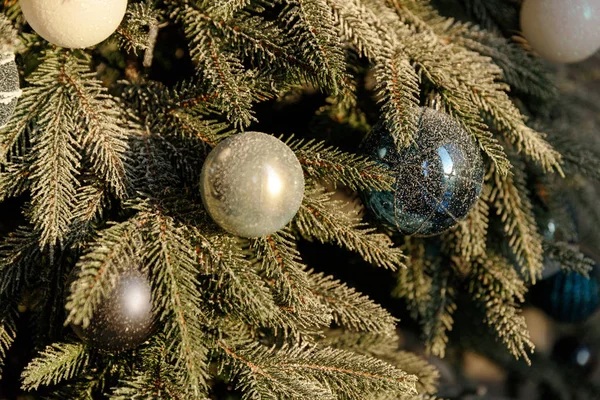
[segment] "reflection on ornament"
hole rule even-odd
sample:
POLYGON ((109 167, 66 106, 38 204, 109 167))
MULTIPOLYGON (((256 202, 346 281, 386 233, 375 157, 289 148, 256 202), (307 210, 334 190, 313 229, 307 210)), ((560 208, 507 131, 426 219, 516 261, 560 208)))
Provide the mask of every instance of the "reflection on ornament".
POLYGON ((15 57, 13 53, 4 53, 0 55, 0 127, 3 127, 9 121, 13 114, 17 104, 18 99, 21 95, 18 70, 15 61, 15 57))
POLYGON ((484 169, 480 151, 476 143, 459 123, 444 113, 428 108, 423 108, 414 145, 399 152, 390 134, 380 128, 374 130, 367 139, 364 145, 365 150, 370 157, 392 169, 396 175, 395 191, 373 191, 365 194, 365 203, 375 216, 386 225, 402 234, 425 236, 438 234, 454 226, 465 217, 477 201, 481 193, 484 169))
POLYGON ((86 48, 102 42, 115 32, 124 17, 127 6, 127 0, 20 0, 20 5, 26 20, 33 29, 43 38, 49 42, 61 47, 72 48, 86 48))
POLYGON ((301 166, 293 151, 284 143, 273 136, 257 132, 248 132, 225 139, 211 151, 202 169, 200 186, 203 203, 214 221, 229 233, 245 237, 256 237, 271 234, 285 227, 296 214, 302 202, 304 191, 304 178, 301 166))
POLYGON ((154 318, 152 307, 152 297, 151 288, 145 275, 133 269, 122 273, 116 285, 109 295, 97 306, 89 325, 85 329, 77 325, 70 325, 73 329, 84 341, 97 348, 108 351, 121 351, 133 348, 145 341, 152 329, 154 318))
POLYGON ((522 32, 524 36, 539 55, 551 61, 563 63, 569 63, 581 61, 589 57, 600 48, 600 1, 596 0, 525 0, 522 7, 520 16, 522 32))

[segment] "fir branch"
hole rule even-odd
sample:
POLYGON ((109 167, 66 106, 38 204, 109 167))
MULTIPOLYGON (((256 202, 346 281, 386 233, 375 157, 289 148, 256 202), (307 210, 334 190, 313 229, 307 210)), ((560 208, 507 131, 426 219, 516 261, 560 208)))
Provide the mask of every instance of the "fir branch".
POLYGON ((261 270, 267 280, 274 281, 274 284, 277 303, 287 307, 296 308, 305 308, 308 302, 313 301, 309 287, 309 277, 301 260, 300 255, 293 241, 293 237, 287 229, 280 232, 257 239, 250 240, 250 247, 256 255, 257 259, 260 263, 261 270))
POLYGON ((40 266, 43 261, 43 257, 40 247, 39 249, 38 235, 29 228, 20 228, 6 236, 0 247, 0 294, 5 295, 13 295, 19 292, 39 270, 40 266))
POLYGON ((492 177, 494 184, 489 199, 490 204, 495 207, 504 224, 504 231, 509 237, 509 244, 519 264, 529 280, 534 283, 540 275, 543 268, 542 260, 543 256, 542 239, 539 233, 532 210, 532 205, 528 197, 528 190, 520 170, 515 170, 515 174, 511 176, 500 176, 492 170, 492 177))
POLYGON ((218 39, 214 35, 206 24, 203 13, 191 6, 186 4, 182 8, 178 8, 170 15, 175 16, 185 25, 185 32, 189 41, 191 57, 198 64, 197 69, 211 84, 211 88, 219 100, 219 104, 226 113, 227 117, 236 127, 241 128, 248 126, 255 119, 252 112, 252 96, 249 81, 252 77, 244 68, 239 58, 233 54, 223 50, 218 39))
POLYGON ((195 244, 197 253, 201 258, 205 274, 210 274, 211 278, 208 282, 212 300, 219 311, 250 324, 272 328, 282 327, 294 330, 294 324, 290 324, 290 320, 286 316, 283 309, 276 304, 274 295, 253 265, 246 252, 238 240, 228 235, 219 235, 207 236, 195 228, 188 227, 195 244))
POLYGON ((197 79, 180 83, 173 88, 168 88, 157 82, 153 82, 143 85, 132 85, 125 88, 123 98, 141 120, 142 124, 151 131, 168 138, 174 136, 184 139, 196 139, 213 147, 220 139, 231 134, 229 125, 215 119, 215 115, 219 113, 219 106, 216 100, 216 95, 207 93, 207 88, 197 79))
MULTIPOLYGON (((418 378, 416 389, 421 396, 427 393, 430 394, 437 392, 437 386, 440 374, 436 368, 420 356, 406 351, 398 350, 399 339, 396 335, 388 336, 376 335, 369 333, 359 333, 340 329, 336 330, 328 331, 326 337, 321 344, 342 349, 356 353, 376 357, 418 378)), ((416 395, 410 395, 411 398, 416 395)))
POLYGON ((470 284, 470 291, 486 312, 486 323, 495 330, 498 336, 503 342, 511 353, 518 359, 522 357, 530 365, 529 353, 533 352, 534 346, 529 337, 528 329, 524 318, 520 313, 519 303, 524 301, 526 287, 511 264, 506 260, 493 254, 488 254, 486 259, 479 259, 474 266, 474 278, 470 284))
POLYGON ((432 289, 430 302, 426 305, 426 309, 422 316, 423 335, 425 340, 425 346, 427 351, 432 354, 442 358, 445 356, 446 346, 448 342, 448 331, 452 330, 454 322, 453 315, 457 308, 455 300, 456 296, 456 291, 450 281, 449 271, 441 270, 441 266, 437 265, 432 277, 432 289))
POLYGON ((474 98, 475 103, 490 116, 495 126, 507 139, 511 143, 515 146, 518 152, 523 152, 536 162, 547 172, 557 172, 563 176, 562 166, 562 157, 545 139, 546 135, 536 131, 529 127, 525 123, 525 118, 516 107, 505 92, 499 90, 493 91, 480 90, 474 98))
POLYGON ((285 347, 279 350, 269 349, 256 344, 249 344, 242 346, 233 346, 221 341, 219 345, 222 352, 227 358, 224 362, 228 363, 238 377, 238 386, 250 398, 286 398, 309 399, 363 398, 373 393, 388 391, 399 395, 416 393, 415 386, 416 377, 407 374, 377 359, 336 349, 301 346, 293 348, 285 347))
POLYGON ((95 177, 91 177, 84 180, 82 186, 79 187, 77 194, 77 206, 73 213, 73 223, 69 240, 74 243, 80 243, 88 239, 93 227, 93 223, 102 217, 105 208, 109 201, 109 191, 104 183, 95 177))
POLYGON ((89 59, 70 58, 64 65, 60 77, 70 92, 71 107, 78 111, 80 129, 85 133, 81 140, 81 144, 86 150, 92 163, 94 171, 108 183, 116 196, 122 198, 125 194, 127 182, 128 162, 126 155, 128 149, 127 142, 127 129, 120 124, 121 115, 119 105, 114 97, 109 95, 100 81, 95 78, 95 74, 87 72, 89 68, 89 59))
POLYGON ((433 32, 444 42, 456 47, 460 47, 477 52, 482 55, 490 58, 503 70, 502 79, 512 87, 525 94, 530 94, 546 100, 556 96, 556 88, 547 75, 547 70, 539 59, 533 56, 522 47, 489 30, 484 30, 472 24, 457 22, 451 19, 442 17, 428 1, 404 0, 387 0, 394 8, 405 23, 415 26, 420 31, 428 31, 433 32))
POLYGON ((333 314, 334 321, 339 325, 353 330, 367 332, 390 337, 394 335, 396 327, 397 320, 393 317, 384 309, 365 296, 348 287, 344 284, 330 276, 326 276, 320 273, 310 273, 310 286, 313 293, 333 314))
POLYGON ((185 373, 184 383, 187 391, 197 397, 206 391, 207 365, 207 351, 202 339, 204 335, 201 325, 204 313, 200 303, 201 297, 198 291, 198 267, 193 245, 186 236, 185 230, 177 226, 172 218, 156 213, 150 216, 149 229, 150 241, 146 244, 143 255, 152 274, 155 286, 153 296, 161 312, 159 318, 163 322, 167 345, 172 351, 170 356, 176 368, 182 368, 185 373))
POLYGON ((158 338, 154 339, 152 345, 141 349, 140 354, 141 365, 130 373, 126 378, 121 378, 117 386, 112 388, 110 400, 127 400, 131 399, 150 400, 162 399, 181 400, 187 399, 191 397, 206 400, 204 397, 197 397, 186 391, 186 387, 181 385, 182 371, 167 362, 167 355, 168 349, 164 341, 162 336, 158 335, 158 338))
POLYGON ((134 267, 140 263, 139 249, 143 243, 140 231, 140 222, 133 219, 112 226, 100 232, 99 236, 82 257, 75 268, 79 269, 77 280, 71 283, 70 294, 67 300, 66 307, 68 314, 65 324, 72 323, 76 325, 82 325, 83 329, 89 325, 95 309, 110 293, 117 283, 120 275, 127 266, 134 267))
POLYGON ((377 59, 374 75, 377 81, 376 91, 379 97, 378 101, 381 105, 382 120, 384 128, 391 134, 398 146, 403 147, 409 147, 414 140, 413 136, 417 130, 419 119, 419 109, 420 79, 410 62, 408 57, 401 48, 390 54, 383 52, 377 59))
POLYGON ((70 100, 65 88, 61 87, 49 96, 46 113, 40 116, 38 123, 38 136, 33 147, 33 151, 35 159, 32 165, 33 172, 30 177, 32 181, 32 221, 40 234, 40 242, 42 246, 53 246, 61 242, 68 233, 72 219, 72 211, 75 207, 74 201, 79 184, 76 178, 80 161, 79 146, 73 132, 76 126, 69 104, 70 100))
POLYGON ((387 235, 379 233, 374 233, 375 229, 370 228, 357 217, 356 211, 347 212, 343 210, 342 202, 329 200, 331 195, 315 188, 306 191, 303 204, 295 220, 295 224, 301 235, 307 238, 315 239, 323 243, 332 242, 356 252, 368 262, 378 266, 391 269, 404 268, 403 262, 405 258, 400 249, 393 247, 393 243, 387 235))
POLYGON ((128 52, 132 52, 137 54, 137 51, 152 51, 154 46, 152 38, 153 31, 158 29, 159 19, 159 12, 149 3, 137 3, 129 6, 127 10, 127 14, 117 32, 120 36, 121 42, 121 46, 128 52))
POLYGON ((359 54, 371 60, 375 60, 377 56, 381 51, 383 43, 380 33, 382 27, 379 23, 377 16, 359 0, 326 0, 334 15, 334 21, 345 40, 350 41, 354 46, 359 54))
POLYGON ((344 152, 332 147, 326 147, 324 142, 297 140, 286 141, 296 154, 306 174, 315 181, 332 183, 334 186, 339 183, 355 191, 366 190, 392 190, 394 179, 388 169, 373 161, 369 161, 366 157, 344 152))
POLYGON ((588 277, 595 264, 595 261, 589 258, 569 244, 562 242, 545 242, 543 244, 545 260, 544 261, 547 267, 549 263, 558 263, 562 271, 577 273, 586 277, 588 277))
MULTIPOLYGON (((248 0, 216 0, 210 2, 209 1, 210 5, 206 12, 224 20, 230 19, 233 15, 254 3, 256 1, 248 0)), ((265 0, 261 0, 255 3, 267 2, 265 0)))
POLYGON ((2 367, 4 366, 6 355, 9 349, 16 337, 16 325, 15 321, 16 313, 11 302, 3 299, 2 310, 0 313, 0 380, 2 377, 2 367))
POLYGON ((4 201, 10 197, 15 197, 19 196, 29 189, 30 183, 28 179, 27 179, 30 174, 28 163, 23 160, 15 160, 15 157, 10 157, 14 160, 3 165, 3 171, 0 171, 0 201, 4 201))
POLYGON ((408 304, 411 312, 411 316, 416 319, 425 314, 427 306, 431 301, 431 295, 433 288, 433 283, 431 278, 428 274, 430 261, 426 259, 425 252, 425 247, 423 241, 412 239, 405 239, 405 244, 400 248, 404 251, 410 251, 409 255, 406 261, 406 268, 400 269, 397 273, 397 281, 394 289, 392 293, 395 297, 403 298, 408 304))
POLYGON ((316 77, 322 88, 329 88, 331 95, 335 95, 345 87, 344 81, 346 74, 346 65, 341 43, 335 29, 332 10, 324 0, 285 0, 286 6, 282 14, 283 21, 287 24, 289 38, 294 38, 295 45, 300 49, 302 58, 309 64, 312 70, 316 72, 316 77))
POLYGON ((488 196, 492 189, 490 185, 484 184, 482 196, 477 202, 465 220, 462 221, 444 238, 447 245, 453 248, 453 252, 459 256, 465 263, 469 263, 472 259, 485 255, 487 244, 489 214, 489 206, 487 202, 488 196))
POLYGON ((39 355, 28 364, 22 374, 23 382, 21 387, 25 390, 35 390, 42 385, 51 385, 56 384, 64 380, 68 380, 81 373, 87 367, 89 360, 89 356, 82 343, 75 344, 63 343, 59 343, 51 346, 47 346, 39 355))

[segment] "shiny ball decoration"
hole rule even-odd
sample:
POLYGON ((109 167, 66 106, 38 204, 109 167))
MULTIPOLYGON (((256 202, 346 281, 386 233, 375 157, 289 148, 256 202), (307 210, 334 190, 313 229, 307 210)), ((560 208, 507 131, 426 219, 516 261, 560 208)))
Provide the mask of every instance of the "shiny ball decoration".
POLYGON ((445 113, 429 108, 422 108, 414 143, 411 147, 399 151, 390 134, 380 127, 373 130, 363 145, 366 155, 393 170, 396 179, 393 191, 371 191, 364 194, 365 204, 378 220, 391 229, 405 235, 430 236, 439 234, 454 226, 467 215, 478 200, 482 191, 484 167, 479 147, 462 125, 445 113))
POLYGON ((520 17, 521 28, 523 35, 528 41, 534 50, 542 57, 553 62, 564 63, 579 62, 589 57, 600 48, 600 2, 596 0, 525 0, 522 5, 520 17))
POLYGON ((590 274, 589 279, 582 275, 575 272, 569 272, 561 270, 542 280, 532 288, 532 302, 539 307, 551 317, 558 322, 570 323, 579 323, 585 321, 599 309, 600 305, 600 286, 597 273, 599 267, 596 265, 590 274))
POLYGON ((575 336, 566 336, 559 339, 554 345, 551 356, 553 360, 580 373, 584 376, 589 376, 596 369, 598 361, 597 352, 590 346, 577 337, 575 336))
POLYGON ((115 32, 125 15, 127 6, 127 0, 20 0, 20 5, 26 20, 33 29, 43 38, 49 42, 58 46, 68 48, 86 48, 102 42, 115 32))
POLYGON ((118 282, 108 296, 103 299, 96 309, 87 327, 71 324, 73 330, 86 343, 98 349, 111 352, 117 352, 135 348, 145 341, 152 331, 154 323, 151 286, 146 276, 137 270, 131 269, 120 274, 118 282))
POLYGON ((293 218, 299 209, 304 195, 304 175, 299 161, 292 150, 280 140, 270 135, 258 132, 248 132, 230 137, 219 143, 209 154, 203 166, 200 181, 201 196, 206 209, 215 222, 225 230, 235 235, 243 237, 258 237, 274 233, 287 225, 293 218))
POLYGON ((18 70, 15 61, 15 57, 13 53, 4 53, 0 55, 0 128, 6 125, 14 113, 18 100, 21 95, 18 70))

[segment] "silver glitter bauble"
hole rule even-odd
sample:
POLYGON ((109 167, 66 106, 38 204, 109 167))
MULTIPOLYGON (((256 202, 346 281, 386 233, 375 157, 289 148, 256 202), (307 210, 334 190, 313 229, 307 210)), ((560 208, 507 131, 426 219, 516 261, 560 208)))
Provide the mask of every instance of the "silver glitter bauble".
POLYGON ((380 221, 392 229, 406 235, 430 236, 438 234, 454 226, 469 213, 481 194, 484 171, 483 163, 478 145, 465 129, 456 121, 444 113, 428 108, 422 108, 415 139, 415 144, 399 152, 390 133, 380 128, 373 130, 363 146, 370 157, 393 170, 396 177, 395 191, 372 191, 365 194, 365 203, 380 221))
POLYGON ((112 291, 97 307, 88 327, 84 328, 78 325, 70 324, 74 331, 87 343, 96 348, 107 351, 122 351, 136 347, 145 341, 152 331, 154 319, 151 288, 146 276, 135 269, 124 271, 120 276, 119 280, 112 291))
POLYGON ((296 214, 302 202, 304 191, 304 178, 301 166, 293 151, 284 143, 273 136, 257 132, 249 132, 227 138, 217 145, 207 157, 202 170, 200 184, 202 199, 207 210, 216 223, 230 233, 244 237, 257 237, 271 234, 285 227, 296 214))
POLYGON ((3 127, 9 121, 13 114, 19 98, 21 94, 21 90, 19 88, 19 75, 14 55, 13 53, 0 54, 0 127, 3 127))
POLYGON ((569 63, 581 61, 589 57, 600 48, 600 1, 596 0, 525 0, 522 6, 520 18, 522 33, 534 50, 542 57, 554 62, 569 63))

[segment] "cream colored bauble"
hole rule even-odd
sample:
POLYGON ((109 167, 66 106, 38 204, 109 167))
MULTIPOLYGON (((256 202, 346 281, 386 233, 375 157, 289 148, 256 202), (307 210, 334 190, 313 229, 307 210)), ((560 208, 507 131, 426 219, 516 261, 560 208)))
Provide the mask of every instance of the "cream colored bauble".
POLYGON ((117 29, 125 14, 127 6, 127 0, 20 0, 20 6, 27 21, 30 25, 41 37, 58 46, 69 48, 83 48, 92 46, 101 42, 107 38, 117 29))
POLYGON ((522 7, 520 17, 522 33, 529 42, 534 50, 542 57, 554 62, 569 63, 581 61, 589 57, 600 48, 600 0, 525 0, 522 7))

